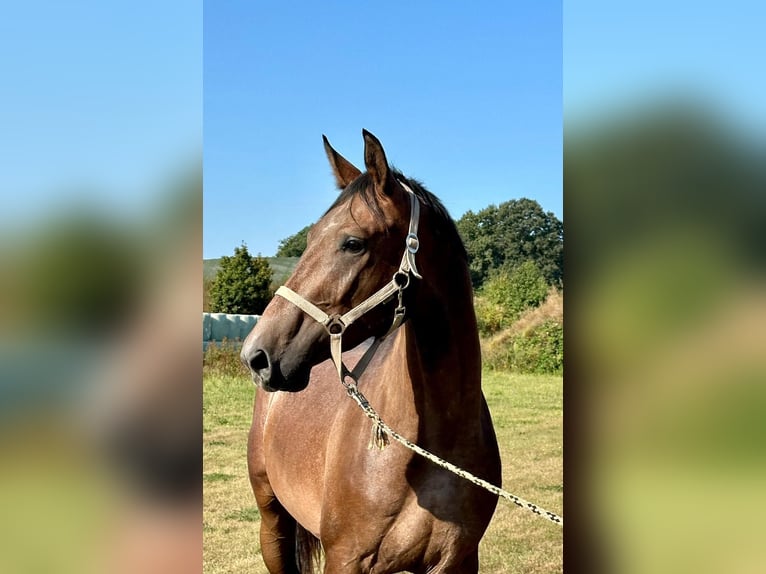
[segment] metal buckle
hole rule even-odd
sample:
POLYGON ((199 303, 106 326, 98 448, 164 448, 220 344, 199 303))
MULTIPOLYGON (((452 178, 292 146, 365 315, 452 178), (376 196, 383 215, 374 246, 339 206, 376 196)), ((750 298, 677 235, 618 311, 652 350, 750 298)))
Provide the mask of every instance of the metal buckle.
POLYGON ((413 233, 409 233, 406 238, 406 246, 408 251, 413 254, 416 254, 419 249, 419 240, 416 234, 413 233))

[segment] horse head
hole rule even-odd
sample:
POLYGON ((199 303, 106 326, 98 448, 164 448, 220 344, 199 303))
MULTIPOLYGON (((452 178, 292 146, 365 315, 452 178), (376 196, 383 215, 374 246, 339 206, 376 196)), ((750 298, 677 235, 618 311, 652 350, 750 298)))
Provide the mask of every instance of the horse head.
MULTIPOLYGON (((324 147, 341 195, 309 232, 306 249, 282 292, 293 294, 298 301, 309 302, 303 306, 282 296, 274 297, 243 344, 241 359, 250 370, 254 381, 266 391, 300 391, 308 385, 311 368, 331 355, 328 341, 333 330, 319 319, 323 316, 338 320, 389 285, 409 286, 417 272, 413 264, 403 268, 409 241, 410 253, 418 250, 417 238, 412 238, 412 214, 419 210, 419 199, 410 199, 414 194, 389 166, 382 145, 374 135, 363 129, 365 170, 364 174, 332 148, 324 136, 324 147)), ((391 324, 396 302, 394 296, 368 310, 343 329, 344 345, 350 348, 370 337, 384 335, 391 324)))

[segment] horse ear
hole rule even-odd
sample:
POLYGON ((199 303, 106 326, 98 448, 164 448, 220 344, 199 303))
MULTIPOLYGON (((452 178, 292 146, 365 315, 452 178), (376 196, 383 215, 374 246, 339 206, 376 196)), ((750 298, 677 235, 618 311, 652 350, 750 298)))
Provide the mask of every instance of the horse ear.
POLYGON ((339 189, 343 189, 360 175, 361 171, 352 164, 332 148, 327 138, 323 134, 324 147, 339 189))
POLYGON ((386 187, 389 174, 389 169, 387 160, 382 146, 379 140, 367 130, 363 129, 363 136, 365 143, 364 156, 366 169, 371 176, 374 184, 375 190, 381 193, 391 193, 386 187))

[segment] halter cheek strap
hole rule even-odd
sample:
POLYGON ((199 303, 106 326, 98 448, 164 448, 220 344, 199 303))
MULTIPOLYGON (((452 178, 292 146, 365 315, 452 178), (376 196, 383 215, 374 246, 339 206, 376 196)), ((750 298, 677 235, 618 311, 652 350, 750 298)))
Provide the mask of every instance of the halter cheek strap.
POLYGON ((409 230, 405 243, 405 249, 399 268, 390 281, 379 290, 343 315, 337 314, 329 315, 312 303, 286 286, 279 287, 275 293, 294 304, 316 321, 324 326, 330 336, 331 357, 336 367, 340 379, 345 385, 345 375, 349 375, 356 381, 369 363, 381 342, 403 323, 406 309, 403 304, 403 292, 410 284, 410 275, 421 278, 415 263, 415 255, 419 248, 419 241, 417 236, 420 207, 419 199, 407 185, 398 181, 409 194, 411 207, 409 230), (348 326, 372 309, 393 299, 394 295, 398 297, 398 303, 391 326, 385 335, 375 340, 356 365, 353 371, 349 371, 342 362, 342 336, 348 326))

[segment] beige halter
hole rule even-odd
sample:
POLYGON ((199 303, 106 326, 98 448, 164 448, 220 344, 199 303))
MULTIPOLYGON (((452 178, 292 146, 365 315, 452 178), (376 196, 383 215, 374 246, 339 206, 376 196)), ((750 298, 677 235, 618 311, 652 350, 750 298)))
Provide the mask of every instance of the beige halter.
POLYGON ((410 284, 410 274, 418 278, 422 278, 417 269, 415 262, 415 255, 420 247, 417 235, 420 207, 419 199, 407 185, 399 181, 410 197, 411 209, 409 231, 405 241, 405 249, 400 266, 390 282, 358 305, 342 315, 337 314, 329 315, 307 300, 286 286, 279 287, 275 294, 288 300, 325 327, 330 336, 331 357, 337 369, 339 378, 343 382, 345 375, 350 375, 355 381, 361 375, 382 341, 403 323, 406 309, 403 304, 403 292, 410 284), (373 308, 391 300, 395 295, 398 296, 398 304, 395 310, 392 324, 386 334, 376 340, 358 362, 353 371, 349 371, 342 362, 342 336, 348 326, 373 308))

